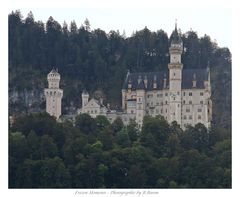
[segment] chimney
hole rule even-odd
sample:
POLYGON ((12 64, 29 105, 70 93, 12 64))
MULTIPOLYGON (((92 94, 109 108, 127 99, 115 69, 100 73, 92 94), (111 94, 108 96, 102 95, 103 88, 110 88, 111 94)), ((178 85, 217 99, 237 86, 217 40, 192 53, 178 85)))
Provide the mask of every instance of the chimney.
POLYGON ((145 88, 147 88, 147 82, 148 84, 147 76, 145 74, 144 81, 145 88))
POLYGON ((157 82, 156 76, 155 74, 154 76, 153 89, 156 89, 157 87, 157 83, 156 80, 157 82))
POLYGON ((132 87, 131 79, 129 79, 128 84, 128 89, 131 89, 132 87))
POLYGON ((196 88, 196 74, 194 72, 193 76, 192 87, 195 88, 196 88))
POLYGON ((163 87, 165 90, 167 81, 166 77, 166 73, 164 73, 164 80, 163 87))
POLYGON ((140 84, 141 80, 142 80, 140 75, 139 74, 138 80, 138 84, 140 84))

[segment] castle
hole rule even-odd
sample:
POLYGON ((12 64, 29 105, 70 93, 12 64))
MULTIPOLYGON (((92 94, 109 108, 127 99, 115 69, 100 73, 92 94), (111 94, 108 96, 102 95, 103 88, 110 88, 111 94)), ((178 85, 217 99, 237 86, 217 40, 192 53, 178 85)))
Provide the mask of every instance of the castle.
MULTIPOLYGON (((175 29, 170 37, 172 38, 169 50, 170 56, 170 61, 167 71, 138 73, 127 73, 122 89, 122 111, 111 110, 109 106, 104 106, 102 100, 89 99, 89 94, 85 91, 82 92, 82 108, 78 110, 78 114, 84 113, 88 113, 94 118, 98 115, 105 115, 112 123, 118 116, 122 119, 124 124, 128 124, 133 119, 138 125, 141 128, 144 116, 149 115, 154 117, 161 114, 169 123, 176 121, 183 129, 188 125, 194 125, 198 123, 202 123, 208 128, 210 127, 212 116, 211 85, 210 80, 210 72, 209 68, 205 69, 183 69, 183 65, 181 62, 181 57, 183 50, 183 43, 175 25, 175 29)), ((53 85, 44 91, 47 99, 47 112, 57 117, 58 119, 61 112, 61 102, 62 92, 55 83, 57 82, 56 71, 51 71, 48 76, 49 83, 53 85)))

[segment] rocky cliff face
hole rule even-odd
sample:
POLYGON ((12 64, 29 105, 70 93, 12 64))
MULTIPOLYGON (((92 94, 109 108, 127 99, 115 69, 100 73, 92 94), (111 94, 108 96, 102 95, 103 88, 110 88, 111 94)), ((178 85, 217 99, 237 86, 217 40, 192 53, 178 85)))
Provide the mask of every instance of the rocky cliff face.
POLYGON ((30 90, 25 89, 23 90, 9 89, 9 115, 18 115, 28 113, 36 112, 40 112, 45 110, 45 100, 43 90, 36 89, 30 90))
MULTIPOLYGON (((36 112, 41 112, 45 111, 46 103, 46 102, 43 89, 34 89, 28 90, 26 89, 22 90, 18 90, 15 88, 10 88, 9 91, 9 116, 17 116, 23 114, 31 113, 36 112)), ((62 103, 62 114, 74 114, 77 112, 77 108, 78 108, 74 102, 70 99, 71 100, 65 100, 67 99, 63 98, 62 103)))

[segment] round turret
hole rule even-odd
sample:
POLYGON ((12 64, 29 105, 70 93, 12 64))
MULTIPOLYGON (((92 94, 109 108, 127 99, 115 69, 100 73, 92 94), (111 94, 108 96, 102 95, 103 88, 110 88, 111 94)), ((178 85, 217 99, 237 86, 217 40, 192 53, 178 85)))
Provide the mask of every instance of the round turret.
POLYGON ((51 71, 47 76, 47 77, 49 88, 59 88, 60 76, 60 74, 59 74, 57 69, 52 69, 51 71))
POLYGON ((88 92, 85 90, 83 90, 82 95, 83 96, 89 96, 88 92))
POLYGON ((82 106, 83 108, 86 104, 87 106, 87 104, 89 100, 89 95, 87 91, 85 90, 83 90, 81 97, 82 95, 82 106))
POLYGON ((47 79, 50 80, 59 80, 60 82, 60 73, 59 75, 58 70, 52 69, 50 73, 47 75, 47 79))

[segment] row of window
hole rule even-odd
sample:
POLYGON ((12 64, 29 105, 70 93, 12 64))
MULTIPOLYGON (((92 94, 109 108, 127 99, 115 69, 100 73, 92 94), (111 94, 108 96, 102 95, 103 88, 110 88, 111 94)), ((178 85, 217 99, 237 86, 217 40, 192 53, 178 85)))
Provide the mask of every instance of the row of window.
MULTIPOLYGON (((190 120, 192 120, 193 116, 192 118, 192 115, 189 115, 188 118, 190 120)), ((200 120, 202 118, 201 115, 198 115, 198 120, 200 120)), ((186 114, 185 116, 184 114, 183 119, 186 120, 187 118, 186 114)))
MULTIPOLYGON (((146 106, 154 106, 152 101, 151 103, 147 103, 146 106)), ((159 106, 159 102, 157 102, 156 105, 159 106)), ((165 104, 168 104, 167 100, 166 102, 165 100, 165 104)), ((163 105, 163 102, 161 102, 160 105, 163 105)))
MULTIPOLYGON (((158 99, 159 98, 162 98, 163 96, 163 94, 161 93, 159 94, 157 94, 158 99)), ((153 94, 149 94, 148 93, 147 98, 152 98, 153 96, 153 94)), ((205 94, 202 92, 200 92, 200 96, 203 96, 205 94)), ((188 95, 191 96, 192 96, 192 92, 189 92, 188 95)), ((183 96, 186 96, 186 92, 183 92, 183 96)), ((168 94, 166 91, 165 96, 168 96, 168 94)), ((177 95, 179 95, 179 92, 177 92, 177 95)))
MULTIPOLYGON (((199 112, 202 112, 202 109, 200 108, 199 107, 197 111, 199 112)), ((186 112, 190 112, 190 109, 188 108, 187 107, 186 112)))
POLYGON ((92 111, 88 110, 87 113, 90 114, 97 114, 99 112, 96 110, 90 110, 92 111))
MULTIPOLYGON (((160 114, 163 114, 163 109, 158 110, 160 109, 156 109, 156 114, 159 114, 160 111, 160 114)), ((150 109, 150 111, 148 110, 145 111, 148 113, 150 112, 151 115, 152 113, 153 115, 154 111, 153 109, 150 109)), ((191 110, 187 108, 186 111, 188 113, 190 113, 191 110)), ((196 111, 201 112, 202 112, 202 108, 201 110, 200 108, 196 111)), ((165 113, 167 113, 167 109, 165 109, 165 113)), ((133 114, 133 111, 132 112, 133 114)), ((174 114, 175 116, 175 113, 174 114)))
MULTIPOLYGON (((147 98, 153 98, 153 94, 149 94, 148 93, 147 98)), ((158 99, 159 98, 162 98, 163 94, 157 94, 158 99)), ((189 92, 189 96, 192 96, 192 92, 189 92)), ((203 96, 203 92, 200 92, 200 96, 203 96)), ((187 93, 183 92, 183 96, 187 95, 185 94, 187 93)), ((141 97, 140 98, 139 96, 138 101, 141 101, 141 97)), ((165 93, 165 96, 168 96, 168 93, 165 93)), ((176 93, 179 95, 179 92, 176 93)), ((132 97, 133 99, 133 96, 132 97)), ((126 97, 125 98, 126 100, 126 97)), ((175 101, 175 98, 174 99, 175 101)))
MULTIPOLYGON (((188 104, 192 104, 192 103, 191 99, 188 103, 188 104)), ((186 102, 187 101, 183 100, 183 104, 186 104, 186 102)), ((203 101, 200 101, 200 104, 203 104, 203 101)))
MULTIPOLYGON (((156 114, 159 114, 160 111, 160 114, 163 114, 163 109, 159 110, 160 109, 156 109, 156 114)), ((147 114, 150 114, 148 113, 153 114, 154 114, 154 110, 152 108, 149 112, 149 110, 146 110, 147 114)), ((165 109, 165 113, 167 113, 167 109, 165 109)))
MULTIPOLYGON (((200 92, 200 96, 203 96, 205 94, 202 92, 200 92)), ((192 92, 189 92, 188 95, 191 96, 192 96, 192 92)), ((186 96, 186 92, 183 92, 183 96, 186 96)))
MULTIPOLYGON (((146 106, 154 106, 153 102, 149 103, 147 103, 146 106)), ((186 102, 187 101, 183 100, 183 104, 186 104, 186 102)), ((191 106, 192 102, 193 101, 189 101, 188 105, 189 103, 191 106)), ((165 102, 166 106, 168 103, 166 100, 165 102)), ((203 104, 203 101, 200 101, 200 104, 203 104)), ((158 107, 159 103, 159 102, 157 102, 156 104, 158 107)), ((163 105, 163 102, 160 102, 160 105, 163 105)), ((174 98, 174 100, 175 100, 175 99, 174 98)))

